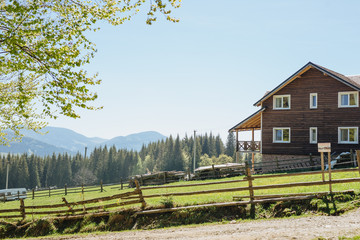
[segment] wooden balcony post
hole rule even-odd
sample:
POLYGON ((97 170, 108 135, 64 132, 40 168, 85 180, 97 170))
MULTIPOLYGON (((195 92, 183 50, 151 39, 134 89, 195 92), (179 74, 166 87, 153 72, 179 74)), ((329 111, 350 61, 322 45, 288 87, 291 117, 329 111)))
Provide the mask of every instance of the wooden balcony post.
POLYGON ((236 156, 236 163, 239 163, 239 147, 238 134, 238 130, 236 130, 236 154, 235 152, 236 156))

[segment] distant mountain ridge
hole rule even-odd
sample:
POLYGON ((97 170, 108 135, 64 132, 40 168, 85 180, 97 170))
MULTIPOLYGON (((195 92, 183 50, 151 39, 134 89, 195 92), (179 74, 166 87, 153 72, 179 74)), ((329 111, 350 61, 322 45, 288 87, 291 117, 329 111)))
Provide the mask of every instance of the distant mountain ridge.
POLYGON ((86 146, 89 153, 96 147, 103 146, 111 146, 115 145, 116 148, 121 149, 129 149, 139 151, 144 143, 146 145, 152 142, 156 142, 166 138, 166 136, 154 131, 141 132, 124 136, 120 136, 110 139, 111 140, 95 137, 90 138, 66 128, 52 127, 49 126, 40 131, 47 134, 39 134, 28 130, 21 132, 25 136, 21 142, 14 142, 10 143, 10 147, 6 146, 0 146, 0 153, 11 153, 15 154, 22 153, 33 153, 40 156, 51 155, 54 153, 64 153, 75 154, 78 152, 83 153, 86 146))

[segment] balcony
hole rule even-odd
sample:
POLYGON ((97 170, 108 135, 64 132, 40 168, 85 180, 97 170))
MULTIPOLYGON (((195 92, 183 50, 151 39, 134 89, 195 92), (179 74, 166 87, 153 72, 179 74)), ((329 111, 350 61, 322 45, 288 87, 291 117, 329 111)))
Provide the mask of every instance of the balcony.
POLYGON ((237 152, 260 152, 261 141, 238 141, 237 144, 237 149, 236 147, 237 152))

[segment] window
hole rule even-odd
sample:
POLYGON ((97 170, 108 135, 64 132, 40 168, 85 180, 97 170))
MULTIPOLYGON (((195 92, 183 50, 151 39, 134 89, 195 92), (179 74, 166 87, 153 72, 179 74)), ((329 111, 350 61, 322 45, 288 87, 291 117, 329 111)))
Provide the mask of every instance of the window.
POLYGON ((351 144, 357 144, 358 142, 358 127, 339 127, 338 130, 338 143, 351 144))
POLYGON ((273 98, 273 108, 276 109, 290 109, 290 95, 275 95, 273 98))
POLYGON ((317 93, 310 93, 310 109, 316 109, 317 107, 317 93))
POLYGON ((310 143, 317 143, 318 139, 317 141, 317 127, 310 127, 310 143))
POLYGON ((338 95, 338 107, 358 107, 358 92, 339 92, 338 95))
POLYGON ((276 143, 290 143, 290 128, 273 128, 273 142, 276 143))

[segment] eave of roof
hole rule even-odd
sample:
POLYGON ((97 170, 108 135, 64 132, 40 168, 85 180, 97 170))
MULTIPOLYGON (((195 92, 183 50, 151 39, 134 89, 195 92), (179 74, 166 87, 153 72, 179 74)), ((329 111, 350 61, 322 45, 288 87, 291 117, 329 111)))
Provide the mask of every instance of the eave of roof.
POLYGON ((304 73, 310 69, 312 67, 337 80, 352 88, 356 89, 354 90, 360 91, 360 85, 356 82, 349 78, 343 75, 338 73, 331 70, 315 64, 311 62, 309 62, 301 68, 287 79, 280 84, 272 90, 270 91, 254 104, 254 106, 259 106, 262 102, 270 97, 278 91, 294 80, 300 75, 304 73))
MULTIPOLYGON (((259 114, 267 108, 264 107, 260 109, 248 117, 244 120, 239 123, 227 131, 230 132, 234 131, 242 125, 254 118, 259 114)), ((259 127, 255 127, 253 128, 257 128, 259 127)))

